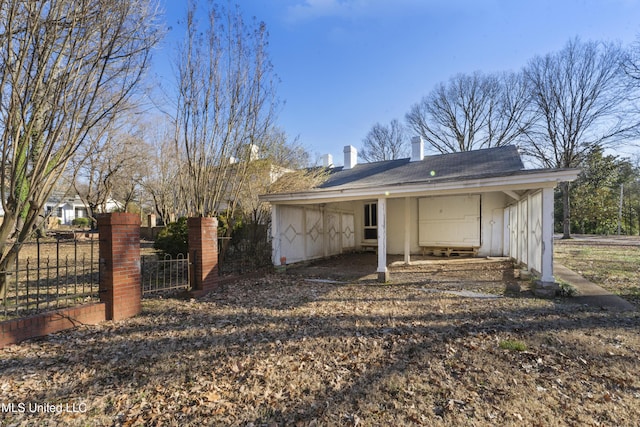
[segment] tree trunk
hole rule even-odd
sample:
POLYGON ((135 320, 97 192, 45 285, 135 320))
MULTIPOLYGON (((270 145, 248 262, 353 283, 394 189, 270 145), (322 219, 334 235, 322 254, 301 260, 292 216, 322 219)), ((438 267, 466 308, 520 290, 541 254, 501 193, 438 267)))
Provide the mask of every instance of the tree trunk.
MULTIPOLYGON (((5 289, 8 284, 9 280, 13 277, 9 272, 13 265, 13 268, 16 261, 18 253, 17 251, 17 247, 14 246, 0 262, 0 295, 4 295, 5 289)), ((18 274, 17 271, 13 273, 18 274)))
POLYGON ((571 239, 570 230, 570 207, 569 196, 570 182, 561 182, 560 185, 562 195, 563 215, 563 234, 562 239, 571 239))

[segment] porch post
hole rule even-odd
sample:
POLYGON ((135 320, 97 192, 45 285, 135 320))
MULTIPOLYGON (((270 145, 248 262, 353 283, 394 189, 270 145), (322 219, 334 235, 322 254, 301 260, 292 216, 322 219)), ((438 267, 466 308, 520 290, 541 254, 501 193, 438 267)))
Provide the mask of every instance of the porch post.
POLYGON ((378 253, 378 266, 377 270, 378 274, 378 281, 383 282, 383 283, 388 281, 389 277, 386 260, 387 244, 386 240, 387 232, 386 227, 387 223, 386 218, 386 198, 379 198, 377 202, 377 209, 378 253))
POLYGON ((553 273, 553 242, 554 220, 554 188, 543 188, 542 193, 542 230, 541 281, 543 284, 553 284, 555 280, 553 273))
POLYGON ((410 242, 411 233, 410 212, 410 198, 406 196, 405 201, 405 218, 404 222, 405 224, 404 247, 404 264, 409 266, 410 262, 410 247, 411 249, 410 242))
POLYGON ((278 219, 279 205, 275 204, 272 204, 271 209, 271 226, 272 248, 272 261, 274 266, 280 265, 281 251, 279 223, 278 219))
POLYGON ((326 214, 324 205, 320 205, 320 210, 322 225, 322 234, 321 232, 323 251, 323 255, 325 258, 329 256, 329 242, 326 240, 329 238, 328 234, 328 230, 326 214))

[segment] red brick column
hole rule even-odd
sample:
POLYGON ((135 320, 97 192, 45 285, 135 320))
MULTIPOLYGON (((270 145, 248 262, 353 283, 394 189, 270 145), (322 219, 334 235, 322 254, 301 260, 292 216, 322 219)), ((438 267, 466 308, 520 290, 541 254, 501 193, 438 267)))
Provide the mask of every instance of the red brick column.
POLYGON ((138 214, 123 213, 97 214, 97 221, 100 238, 99 252, 101 269, 100 274, 100 299, 106 306, 106 320, 119 320, 134 316, 141 312, 140 232, 140 218, 138 214))
POLYGON ((188 242, 190 261, 192 263, 191 276, 191 284, 193 292, 196 296, 202 295, 216 289, 218 285, 218 257, 217 230, 218 222, 216 218, 205 217, 187 218, 188 232, 188 242))

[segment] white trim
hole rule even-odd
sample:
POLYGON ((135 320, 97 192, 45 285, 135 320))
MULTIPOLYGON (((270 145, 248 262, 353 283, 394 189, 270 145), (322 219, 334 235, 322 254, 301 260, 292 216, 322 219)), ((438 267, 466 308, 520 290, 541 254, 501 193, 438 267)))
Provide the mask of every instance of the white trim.
POLYGON ((279 207, 273 204, 271 212, 271 221, 272 243, 272 253, 273 265, 280 265, 281 244, 280 240, 279 217, 279 207))
POLYGON ((503 193, 507 195, 516 201, 519 201, 521 198, 522 197, 515 192, 516 191, 510 190, 503 190, 503 193))
POLYGON ((410 262, 410 257, 411 241, 410 243, 411 235, 410 212, 410 204, 411 198, 405 197, 404 209, 405 213, 404 220, 405 224, 404 228, 405 232, 404 239, 404 264, 409 266, 410 262))
POLYGON ((554 190, 546 188, 542 190, 542 236, 541 273, 541 281, 544 283, 554 283, 555 279, 553 273, 553 242, 554 220, 554 190))
POLYGON ((386 217, 387 211, 385 198, 379 198, 377 201, 377 213, 378 235, 378 265, 377 272, 387 274, 388 272, 386 263, 387 249, 387 224, 386 217))

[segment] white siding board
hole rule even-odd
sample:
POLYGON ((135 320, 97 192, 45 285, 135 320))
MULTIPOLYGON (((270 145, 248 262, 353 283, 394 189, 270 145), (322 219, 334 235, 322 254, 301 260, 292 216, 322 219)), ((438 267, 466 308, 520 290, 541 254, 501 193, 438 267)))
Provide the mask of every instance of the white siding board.
POLYGON ((529 237, 528 264, 530 269, 534 269, 538 273, 542 271, 542 198, 542 192, 537 192, 529 197, 529 237))
POLYGON ((301 261, 305 259, 304 246, 304 216, 305 212, 304 208, 289 206, 278 206, 279 221, 278 226, 278 238, 280 245, 280 257, 286 257, 288 263, 301 261))
POLYGON ((518 261, 528 265, 528 218, 529 214, 528 207, 528 199, 525 198, 519 202, 518 207, 519 213, 518 227, 519 225, 518 234, 518 244, 519 242, 518 254, 519 256, 518 261))
POLYGON ((346 213, 341 213, 341 230, 342 246, 343 250, 346 249, 355 249, 355 227, 354 214, 346 213))
POLYGON ((420 198, 418 202, 419 222, 419 246, 459 246, 463 247, 480 246, 480 195, 469 195, 467 196, 445 196, 420 198))
POLYGON ((307 259, 322 257, 324 255, 323 244, 323 232, 324 234, 322 212, 318 209, 305 209, 305 254, 307 259))

